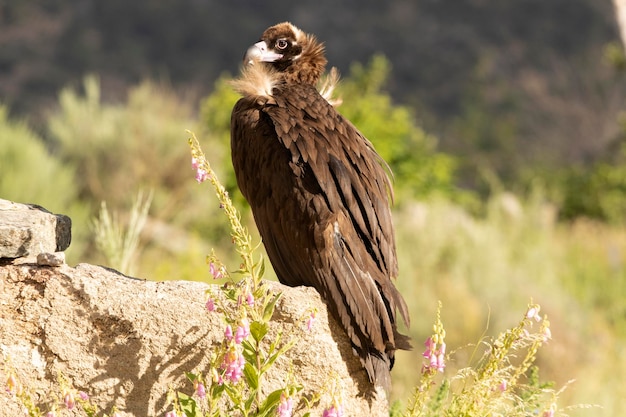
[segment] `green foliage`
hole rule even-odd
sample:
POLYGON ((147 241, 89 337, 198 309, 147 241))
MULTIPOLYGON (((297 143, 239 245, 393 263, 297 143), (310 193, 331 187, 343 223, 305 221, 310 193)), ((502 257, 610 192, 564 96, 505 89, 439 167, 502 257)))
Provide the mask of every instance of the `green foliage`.
MULTIPOLYGON (((17 376, 17 372, 10 363, 10 359, 5 357, 3 361, 3 368, 6 378, 6 392, 23 407, 24 415, 31 417, 54 417, 65 412, 87 417, 109 417, 109 414, 101 413, 97 406, 91 402, 88 394, 82 391, 77 391, 62 373, 57 376, 56 383, 50 391, 44 393, 39 391, 33 393, 29 386, 24 386, 17 376)), ((119 417, 114 406, 110 415, 112 417, 119 417)))
POLYGON ((459 159, 459 172, 464 186, 470 187, 484 196, 489 192, 489 175, 497 176, 499 180, 507 184, 514 183, 523 164, 522 159, 524 152, 520 149, 518 107, 514 93, 510 91, 507 85, 496 85, 485 72, 485 67, 491 67, 493 58, 489 57, 478 64, 473 74, 474 80, 467 88, 460 100, 459 114, 450 121, 448 132, 456 141, 448 145, 448 149, 453 149, 456 155, 462 155, 459 159))
MULTIPOLYGON (((240 97, 233 89, 228 82, 233 78, 229 75, 224 73, 215 83, 213 92, 208 96, 202 100, 200 108, 200 118, 202 122, 209 130, 211 137, 218 143, 226 149, 230 149, 230 119, 232 110, 235 104, 240 97)), ((224 185, 239 207, 248 205, 238 189, 235 175, 233 170, 229 151, 222 155, 221 161, 216 155, 211 155, 212 160, 218 162, 218 166, 224 167, 222 176, 224 185)))
MULTIPOLYGON (((576 379, 561 396, 563 402, 602 404, 603 410, 594 410, 594 415, 610 416, 623 408, 625 391, 616 380, 616 376, 626 372, 624 349, 626 345, 626 317, 621 296, 626 288, 625 260, 626 248, 626 229, 595 222, 557 223, 557 207, 546 202, 545 194, 538 190, 523 198, 507 193, 496 194, 487 202, 484 216, 474 216, 458 206, 442 199, 406 205, 395 213, 396 232, 400 273, 396 286, 409 301, 412 324, 433 315, 433 300, 441 299, 446 307, 443 318, 447 323, 447 342, 449 346, 464 346, 465 341, 481 339, 495 328, 507 328, 514 319, 510 307, 524 305, 530 297, 541 303, 550 315, 551 326, 555 339, 543 347, 537 361, 543 376, 562 384, 571 379, 576 379), (601 350, 603 360, 593 360, 601 350), (599 386, 598 379, 606 382, 599 386)), ((394 370, 394 399, 404 398, 409 394, 405 389, 418 383, 414 369, 403 366, 394 370)), ((399 352, 397 363, 412 363, 419 359, 419 352, 399 352)), ((450 367, 460 367, 475 352, 460 350, 450 367)), ((424 340, 426 336, 418 323, 410 332, 414 340, 424 340)), ((586 415, 581 411, 572 411, 570 415, 586 415)))
POLYGON ((367 67, 355 62, 352 66, 349 76, 338 85, 338 94, 343 101, 338 110, 360 130, 374 145, 379 154, 390 166, 395 178, 394 187, 401 198, 421 198, 435 194, 455 197, 459 192, 454 185, 454 173, 457 163, 452 156, 435 151, 436 139, 422 130, 417 124, 413 112, 409 107, 392 103, 392 96, 382 90, 390 75, 390 62, 381 55, 373 57, 367 67))
MULTIPOLYGON (((75 182, 76 174, 72 166, 65 164, 45 147, 43 140, 24 123, 10 120, 7 115, 7 108, 0 105, 0 198, 22 203, 28 203, 37 204, 53 212, 66 214, 70 216, 75 224, 86 223, 88 216, 86 206, 78 197, 78 189, 75 182)), ((73 228, 73 242, 81 242, 86 233, 79 228, 73 228)), ((75 244, 68 251, 73 252, 80 252, 80 244, 75 244)))
POLYGON ((145 83, 131 90, 126 105, 102 104, 100 96, 100 85, 98 79, 92 76, 84 79, 84 94, 65 88, 60 95, 60 111, 49 118, 49 130, 61 157, 69 164, 76 167, 77 175, 76 179, 81 195, 97 202, 106 201, 114 207, 126 206, 140 188, 154 189, 154 208, 157 212, 167 214, 180 207, 188 177, 186 172, 180 168, 188 163, 188 156, 178 138, 183 130, 194 125, 192 109, 171 92, 150 83, 145 83))
POLYGON ((98 248, 104 255, 107 259, 109 265, 124 274, 132 276, 134 273, 134 263, 139 243, 140 234, 145 224, 152 198, 152 193, 144 200, 142 192, 139 192, 131 210, 130 217, 127 226, 122 225, 117 213, 110 213, 106 206, 106 202, 102 202, 99 216, 94 221, 93 226, 95 234, 95 241, 98 248))
POLYGON ((613 162, 597 162, 590 169, 572 168, 562 170, 559 175, 555 176, 551 182, 552 190, 556 200, 560 200, 560 214, 562 218, 570 220, 582 216, 609 222, 613 224, 626 224, 626 145, 623 145, 617 155, 613 155, 613 162))
POLYGON ((427 349, 424 354, 426 361, 422 369, 420 383, 415 389, 405 416, 409 417, 426 416, 468 416, 535 416, 539 414, 545 416, 565 415, 558 407, 556 401, 560 393, 549 388, 549 384, 539 383, 537 379, 524 383, 520 381, 529 371, 534 364, 539 347, 551 338, 549 323, 546 317, 539 316, 540 306, 531 304, 518 325, 501 333, 496 339, 482 341, 483 352, 476 363, 460 370, 452 377, 444 376, 442 380, 437 381, 438 374, 444 372, 444 362, 450 357, 445 355, 445 331, 440 317, 441 303, 440 303, 433 335, 426 342, 427 349))
POLYGON ((211 360, 210 368, 206 375, 188 372, 187 377, 193 382, 196 391, 193 397, 183 393, 170 393, 170 400, 175 413, 189 417, 234 415, 263 417, 276 414, 279 407, 286 407, 288 402, 298 399, 302 387, 292 382, 268 394, 264 394, 264 377, 277 360, 296 344, 297 337, 292 334, 289 341, 284 341, 282 333, 270 338, 268 326, 281 293, 274 293, 263 280, 264 266, 262 258, 256 259, 255 250, 257 246, 252 244, 252 238, 241 222, 240 217, 223 185, 219 182, 193 133, 190 142, 193 162, 199 181, 208 180, 212 185, 231 227, 231 236, 241 260, 240 268, 235 272, 241 279, 237 282, 212 254, 208 259, 214 278, 228 278, 228 282, 222 287, 219 295, 209 291, 208 310, 223 312, 227 324, 224 341, 215 347, 210 354, 211 360))
POLYGON ((41 138, 23 123, 14 121, 8 119, 6 107, 0 105, 0 194, 3 198, 19 202, 39 204, 53 211, 67 211, 76 200, 77 196, 76 188, 73 183, 74 173, 71 167, 65 166, 46 149, 41 138))
MULTIPOLYGON (((153 198, 145 230, 152 237, 144 253, 146 261, 136 266, 136 272, 158 279, 194 279, 201 271, 187 267, 174 270, 164 267, 164 263, 171 263, 185 251, 191 251, 198 240, 187 231, 193 230, 217 246, 222 246, 221 239, 227 239, 227 225, 213 220, 219 209, 218 205, 194 197, 195 184, 189 180, 189 156, 185 145, 180 139, 181 132, 196 125, 193 108, 167 88, 146 82, 130 90, 125 103, 106 104, 101 101, 100 84, 96 77, 85 77, 82 92, 66 88, 59 95, 60 109, 51 115, 48 121, 48 130, 63 164, 74 168, 75 175, 69 177, 75 194, 92 206, 94 217, 102 201, 106 201, 109 208, 118 213, 122 220, 132 211, 132 198, 142 189, 153 190, 153 198)), ((213 140, 209 147, 212 157, 219 161, 225 153, 225 146, 213 140)), ((89 231, 88 223, 76 217, 74 230, 89 231)), ((99 258, 93 251, 80 261, 93 261, 99 258)), ((89 247, 87 242, 75 242, 74 246, 89 247)))

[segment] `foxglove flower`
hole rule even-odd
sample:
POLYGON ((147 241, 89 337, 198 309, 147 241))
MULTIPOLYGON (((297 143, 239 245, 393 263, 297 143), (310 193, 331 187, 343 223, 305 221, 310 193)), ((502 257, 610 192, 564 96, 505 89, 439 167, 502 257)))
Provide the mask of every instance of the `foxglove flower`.
POLYGON ((201 399, 204 399, 206 396, 206 390, 204 384, 201 382, 197 382, 196 387, 196 392, 197 396, 201 399))
POLYGON ((251 307, 254 306, 254 301, 255 303, 254 297, 252 293, 248 293, 246 297, 246 301, 247 305, 251 307))
POLYGON ((237 350, 233 349, 225 353, 224 359, 222 364, 222 368, 225 372, 224 373, 224 378, 234 383, 238 382, 243 374, 243 370, 245 362, 244 357, 237 350))
POLYGON ((308 331, 311 331, 312 328, 316 318, 316 312, 314 311, 312 311, 306 323, 306 327, 308 331))
POLYGON ((324 410, 322 417, 343 417, 343 407, 339 404, 334 404, 329 408, 324 410))
POLYGON ((211 298, 209 298, 206 303, 206 307, 207 311, 212 312, 214 312, 216 309, 215 303, 213 299, 211 298))
POLYGON ((223 266, 221 267, 217 265, 213 262, 210 262, 209 267, 211 275, 216 279, 220 279, 224 277, 224 268, 223 266))
POLYGON ((293 399, 282 392, 279 405, 276 411, 276 417, 291 417, 293 410, 293 399))
POLYGON ((74 408, 75 404, 75 400, 72 392, 68 391, 66 391, 63 397, 63 400, 66 407, 70 410, 72 410, 74 408))
POLYGON ((250 330, 249 323, 248 319, 245 318, 241 320, 240 324, 237 328, 234 338, 235 338, 235 343, 239 344, 246 338, 250 335, 250 330))
POLYGON ((423 355, 430 362, 426 365, 424 365, 424 370, 427 371, 431 369, 435 369, 440 372, 443 372, 445 368, 445 359, 446 343, 441 343, 438 349, 437 344, 431 336, 425 342, 426 349, 423 355))
POLYGON ((233 337, 233 333, 232 328, 230 325, 227 325, 224 334, 224 336, 227 341, 231 341, 233 337))

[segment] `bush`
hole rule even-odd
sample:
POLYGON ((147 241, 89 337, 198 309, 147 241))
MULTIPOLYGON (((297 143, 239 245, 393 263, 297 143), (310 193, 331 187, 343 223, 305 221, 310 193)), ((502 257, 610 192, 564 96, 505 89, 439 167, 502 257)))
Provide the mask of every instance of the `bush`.
MULTIPOLYGON (((87 216, 86 206, 78 198, 78 189, 75 182, 75 171, 71 165, 64 164, 61 160, 49 152, 42 139, 22 122, 9 120, 6 107, 0 105, 0 198, 6 199, 17 202, 37 204, 56 213, 61 213, 69 215, 75 223, 86 222, 87 216)), ((74 245, 69 249, 70 253, 80 252, 81 247, 80 243, 85 237, 84 230, 74 228, 73 233, 74 245)))

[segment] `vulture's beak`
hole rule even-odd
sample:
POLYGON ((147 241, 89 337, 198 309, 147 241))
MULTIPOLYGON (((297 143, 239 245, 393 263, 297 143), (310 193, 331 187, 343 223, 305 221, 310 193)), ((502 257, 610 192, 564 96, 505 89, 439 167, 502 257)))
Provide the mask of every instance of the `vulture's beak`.
POLYGON ((268 49, 267 45, 265 41, 261 41, 248 48, 248 49, 244 57, 244 65, 251 64, 255 62, 274 62, 278 60, 284 56, 274 52, 268 49))

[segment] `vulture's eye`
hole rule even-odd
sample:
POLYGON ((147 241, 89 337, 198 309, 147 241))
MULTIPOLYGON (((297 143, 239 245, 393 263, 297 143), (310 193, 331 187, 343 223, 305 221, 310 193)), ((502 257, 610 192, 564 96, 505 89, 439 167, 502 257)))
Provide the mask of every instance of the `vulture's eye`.
POLYGON ((276 43, 276 48, 280 50, 283 50, 287 48, 289 44, 287 40, 283 39, 279 39, 276 43))

